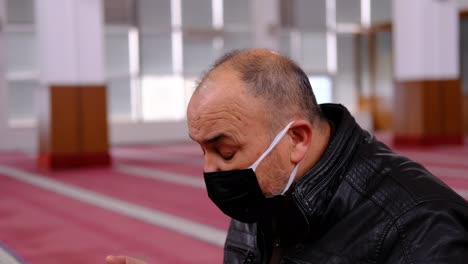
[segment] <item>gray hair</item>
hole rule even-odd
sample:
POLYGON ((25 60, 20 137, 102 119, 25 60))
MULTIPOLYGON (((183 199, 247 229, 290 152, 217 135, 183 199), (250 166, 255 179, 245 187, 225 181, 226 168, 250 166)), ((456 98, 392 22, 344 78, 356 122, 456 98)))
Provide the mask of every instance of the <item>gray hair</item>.
POLYGON ((284 121, 289 118, 294 113, 299 113, 312 124, 316 124, 325 119, 322 114, 318 105, 307 75, 297 64, 290 59, 286 57, 265 49, 251 49, 241 51, 237 50, 226 54, 219 58, 201 80, 200 84, 197 86, 196 91, 202 86, 204 82, 209 76, 211 72, 221 67, 228 67, 238 72, 241 80, 246 84, 248 92, 250 95, 264 99, 268 108, 267 110, 273 115, 275 120, 282 123, 273 125, 284 125, 284 121))

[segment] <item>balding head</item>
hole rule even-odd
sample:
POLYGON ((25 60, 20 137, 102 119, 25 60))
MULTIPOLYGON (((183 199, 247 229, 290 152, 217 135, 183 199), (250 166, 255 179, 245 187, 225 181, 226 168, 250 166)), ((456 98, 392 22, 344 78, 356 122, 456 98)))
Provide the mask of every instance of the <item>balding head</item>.
POLYGON ((261 99, 265 104, 266 110, 271 114, 274 127, 277 128, 295 116, 307 119, 313 124, 317 125, 323 118, 317 103, 307 76, 300 67, 291 60, 286 57, 265 49, 249 49, 251 50, 237 51, 229 53, 218 59, 210 70, 205 74, 197 88, 195 94, 201 93, 212 88, 209 84, 210 78, 220 71, 232 70, 236 72, 239 78, 245 85, 248 95, 261 99))
POLYGON ((282 192, 293 170, 299 163, 304 164, 296 171, 301 175, 316 162, 325 147, 329 133, 328 122, 323 122, 307 77, 301 69, 289 59, 267 50, 256 49, 230 53, 218 60, 213 67, 203 78, 192 97, 187 110, 187 118, 190 137, 200 145, 204 152, 204 172, 236 170, 248 168, 265 152, 275 136, 283 130, 284 134, 273 149, 258 166, 255 172, 259 186, 267 197, 273 196, 282 192))

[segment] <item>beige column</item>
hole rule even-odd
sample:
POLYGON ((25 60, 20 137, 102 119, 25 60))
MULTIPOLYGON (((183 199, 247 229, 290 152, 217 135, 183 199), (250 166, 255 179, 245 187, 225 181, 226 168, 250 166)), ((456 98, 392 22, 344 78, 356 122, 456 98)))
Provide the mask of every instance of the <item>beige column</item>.
POLYGON ((463 144, 462 97, 461 86, 459 76, 459 19, 458 2, 454 0, 441 1, 437 0, 393 0, 394 68, 395 79, 394 110, 394 144, 430 145, 445 144, 463 144))
POLYGON ((110 164, 106 107, 106 89, 104 73, 103 26, 103 5, 102 0, 37 0, 35 7, 38 42, 40 74, 39 113, 39 165, 50 168, 63 168, 83 166, 106 165, 110 164))

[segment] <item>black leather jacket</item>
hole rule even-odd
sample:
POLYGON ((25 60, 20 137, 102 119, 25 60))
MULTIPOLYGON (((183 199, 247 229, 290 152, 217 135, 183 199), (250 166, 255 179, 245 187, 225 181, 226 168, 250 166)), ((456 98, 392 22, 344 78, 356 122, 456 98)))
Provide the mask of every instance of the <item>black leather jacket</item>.
POLYGON ((321 160, 301 178, 286 198, 285 206, 278 208, 276 217, 254 224, 247 224, 232 220, 225 245, 224 263, 269 263, 273 251, 278 258, 277 263, 432 263, 468 263, 468 203, 419 164, 392 152, 387 146, 375 139, 373 135, 360 128, 347 110, 342 105, 326 104, 321 106, 326 118, 332 122, 336 130, 321 160))

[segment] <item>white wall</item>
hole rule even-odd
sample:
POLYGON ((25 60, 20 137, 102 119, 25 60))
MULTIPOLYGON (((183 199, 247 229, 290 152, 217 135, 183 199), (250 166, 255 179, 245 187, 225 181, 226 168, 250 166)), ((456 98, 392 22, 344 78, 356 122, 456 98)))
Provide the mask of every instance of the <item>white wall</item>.
MULTIPOLYGON (((0 146, 5 145, 8 140, 6 133, 7 133, 7 125, 8 107, 7 103, 8 97, 6 86, 6 81, 5 76, 6 78, 5 57, 5 48, 6 44, 4 34, 0 32, 0 146)), ((4 0, 0 0, 0 24, 3 25, 5 24, 5 4, 4 0)))
POLYGON ((277 33, 273 29, 278 26, 279 22, 279 0, 255 0, 251 2, 251 8, 252 12, 251 14, 253 23, 255 27, 254 30, 254 45, 257 47, 261 47, 268 48, 274 50, 279 50, 279 46, 277 33))
POLYGON ((182 119, 182 121, 147 123, 116 124, 110 125, 110 140, 112 144, 143 143, 147 143, 169 141, 190 140, 188 136, 188 131, 186 121, 182 119))
POLYGON ((355 51, 356 47, 355 48, 356 43, 353 34, 338 34, 337 41, 337 57, 338 65, 337 74, 334 79, 333 102, 345 105, 353 115, 361 127, 367 130, 371 130, 373 126, 372 123, 372 118, 369 112, 359 111, 358 106, 358 90, 356 76, 356 65, 357 55, 355 51))
POLYGON ((468 9, 468 0, 458 0, 459 2, 459 6, 461 10, 463 10, 468 9))
MULTIPOLYGON (((143 143, 147 143, 165 141, 188 140, 188 132, 184 120, 168 122, 141 122, 111 123, 109 127, 110 144, 143 143)), ((6 51, 4 38, 5 36, 4 32, 0 32, 0 150, 24 149, 35 152, 38 146, 38 132, 36 126, 30 125, 18 125, 8 124, 8 91, 5 79, 5 72, 6 66, 4 57, 6 51)), ((102 49, 98 49, 100 55, 93 54, 92 57, 102 57, 93 59, 88 56, 89 60, 85 61, 81 58, 78 60, 83 71, 73 72, 74 76, 77 75, 81 81, 90 82, 102 82, 103 75, 102 68, 103 58, 102 49), (94 62, 98 61, 92 65, 83 65, 82 62, 94 62), (86 76, 82 75, 84 72, 86 76)), ((90 7, 99 14, 94 13, 94 17, 100 17, 102 12, 101 8, 96 8, 96 0, 79 1, 80 7, 86 8, 90 7)), ((103 33, 95 28, 92 32, 95 40, 90 44, 101 46, 101 40, 103 33)), ((51 49, 48 53, 43 50, 41 54, 47 57, 43 60, 49 63, 47 66, 54 66, 58 64, 50 64, 49 58, 58 58, 54 56, 51 57, 51 53, 57 54, 51 49)), ((62 49, 62 55, 69 55, 76 52, 72 48, 64 49, 63 45, 58 47, 54 50, 62 49)), ((59 77, 63 78, 67 74, 59 74, 56 76, 45 78, 45 81, 51 81, 60 82, 59 77)), ((47 19, 40 19, 37 24, 47 30, 51 30, 50 26, 45 26, 47 19)), ((4 9, 5 0, 0 0, 0 15, 4 9)), ((87 46, 88 42, 79 44, 79 48, 96 48, 87 46)), ((77 81, 72 78, 62 81, 68 83, 77 81)), ((67 39, 72 39, 77 37, 81 34, 73 34, 67 39)), ((51 68, 42 65, 42 70, 51 68)), ((62 5, 72 2, 66 0, 62 5)), ((85 13, 89 13, 89 11, 78 9, 85 13)), ((50 42, 49 37, 43 41, 50 42)), ((51 5, 53 0, 48 0, 51 5)), ((70 7, 67 11, 73 11, 70 7)), ((43 9, 35 10, 39 12, 43 9)))
MULTIPOLYGON (((189 140, 187 127, 185 121, 180 121, 178 122, 139 123, 129 123, 111 124, 109 127, 109 135, 111 144, 115 145, 124 144, 137 144, 189 140)), ((34 152, 37 150, 38 144, 38 133, 36 127, 18 127, 0 130, 0 150, 26 150, 34 152)))
POLYGON ((357 111, 357 93, 356 80, 355 76, 357 69, 355 69, 355 59, 356 61, 355 52, 355 45, 354 36, 351 34, 339 34, 337 38, 337 56, 338 64, 337 74, 335 78, 335 84, 333 94, 334 102, 343 104, 352 112, 357 111))
POLYGON ((396 80, 433 79, 445 79, 458 78, 459 74, 459 48, 458 27, 459 21, 458 8, 455 2, 449 1, 423 0, 419 1, 393 0, 393 31, 394 73, 396 80))
MULTIPOLYGON (((188 140, 188 134, 186 124, 184 120, 179 121, 146 123, 137 122, 129 123, 112 123, 109 127, 111 144, 143 143, 184 140, 188 140)), ((37 130, 33 127, 8 127, 8 109, 7 104, 8 97, 4 75, 5 68, 4 61, 4 43, 3 34, 0 35, 0 149, 29 149, 34 151, 37 146, 37 130)), ((340 36, 338 40, 338 75, 333 79, 335 87, 333 93, 334 101, 345 105, 352 110, 357 110, 357 100, 354 71, 354 42, 350 36, 340 36)), ((278 37, 272 30, 279 22, 277 6, 271 3, 271 0, 253 0, 252 5, 252 19, 255 29, 261 33, 255 36, 255 45, 268 47, 274 49, 278 48, 278 37)), ((371 0, 376 13, 372 18, 375 23, 388 18, 388 8, 393 0, 371 0)), ((377 72, 378 77, 377 82, 382 82, 379 86, 386 83, 391 85, 392 76, 388 76, 385 59, 378 62, 384 72, 377 72)), ((468 9, 468 0, 458 0, 460 9, 468 9)), ((323 25, 323 17, 317 17, 316 24, 323 25)), ((302 10, 304 14, 310 15, 315 10, 302 10)), ((0 14, 4 7, 4 0, 0 0, 0 14)), ((302 4, 309 5, 309 1, 301 1, 302 4)), ((363 83, 364 90, 369 84, 363 83)), ((363 63, 368 63, 365 57, 363 63)))
POLYGON ((392 33, 388 31, 379 32, 376 37, 376 73, 375 71, 376 78, 376 95, 379 96, 388 97, 386 98, 392 97, 394 89, 393 79, 392 58, 393 54, 392 45, 392 33))
POLYGON ((460 54, 462 66, 461 69, 460 76, 462 80, 462 86, 465 94, 468 94, 468 19, 463 19, 461 22, 460 27, 461 39, 460 54))
POLYGON ((392 1, 395 1, 393 0, 371 0, 371 23, 373 24, 377 24, 391 22, 392 18, 392 1))

